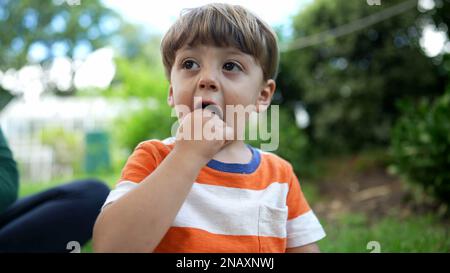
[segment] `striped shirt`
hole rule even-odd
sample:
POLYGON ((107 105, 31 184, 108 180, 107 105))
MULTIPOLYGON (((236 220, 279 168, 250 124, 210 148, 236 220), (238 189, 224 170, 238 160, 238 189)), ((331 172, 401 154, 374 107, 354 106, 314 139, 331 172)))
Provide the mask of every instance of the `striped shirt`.
MULTIPOLYGON (((169 229, 155 250, 157 252, 285 252, 286 248, 298 247, 321 240, 326 234, 304 197, 298 180, 290 164, 274 154, 262 151, 247 145, 252 152, 252 160, 246 164, 224 163, 213 159, 200 171, 187 197, 169 229)), ((129 158, 122 172, 121 178, 106 200, 104 206, 118 199, 134 188, 151 173, 152 173, 174 147, 174 138, 163 140, 151 140, 140 143, 129 158)))

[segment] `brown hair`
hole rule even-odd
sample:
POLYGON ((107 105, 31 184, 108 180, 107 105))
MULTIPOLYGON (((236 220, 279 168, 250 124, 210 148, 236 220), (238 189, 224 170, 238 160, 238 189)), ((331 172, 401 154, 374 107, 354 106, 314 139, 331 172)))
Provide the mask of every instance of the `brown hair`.
POLYGON ((161 50, 166 76, 170 80, 170 72, 175 60, 176 51, 186 45, 193 46, 200 44, 222 47, 234 47, 247 54, 252 55, 260 66, 262 67, 264 80, 276 78, 278 66, 279 56, 277 41, 277 37, 273 30, 264 22, 246 9, 240 6, 219 3, 215 3, 191 9, 185 9, 181 14, 177 21, 173 24, 164 37, 161 44, 161 50))

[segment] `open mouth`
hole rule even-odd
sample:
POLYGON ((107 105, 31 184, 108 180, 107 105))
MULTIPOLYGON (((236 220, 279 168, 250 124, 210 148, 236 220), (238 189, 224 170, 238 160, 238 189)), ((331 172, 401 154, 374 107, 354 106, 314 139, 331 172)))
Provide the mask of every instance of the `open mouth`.
POLYGON ((221 110, 219 106, 213 102, 211 101, 203 101, 200 103, 202 104, 195 108, 197 109, 201 107, 201 109, 206 109, 212 112, 212 113, 218 115, 222 120, 223 115, 221 110))
POLYGON ((201 106, 202 109, 204 109, 210 105, 214 105, 206 102, 203 102, 201 106))

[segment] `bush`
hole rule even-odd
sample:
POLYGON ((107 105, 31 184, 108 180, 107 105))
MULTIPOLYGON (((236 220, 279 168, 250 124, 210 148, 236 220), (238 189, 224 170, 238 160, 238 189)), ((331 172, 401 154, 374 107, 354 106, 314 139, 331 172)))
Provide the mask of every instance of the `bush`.
POLYGON ((386 147, 389 143, 393 123, 399 114, 395 106, 397 100, 408 97, 420 98, 441 95, 445 87, 445 78, 431 59, 424 55, 419 45, 421 27, 420 12, 416 9, 411 9, 399 16, 378 23, 363 30, 315 44, 312 36, 364 17, 395 4, 400 1, 385 1, 382 8, 367 5, 366 1, 353 1, 339 0, 335 1, 317 0, 308 5, 293 18, 292 39, 307 44, 312 41, 314 45, 294 50, 286 51, 281 54, 280 67, 277 85, 285 102, 303 101, 311 118, 311 125, 307 131, 316 148, 323 154, 347 153, 372 148, 386 147))
POLYGON ((403 116, 397 121, 393 131, 391 148, 395 164, 394 168, 410 182, 421 185, 425 191, 440 200, 450 204, 450 95, 450 91, 431 103, 423 100, 416 104, 409 102, 403 102, 399 104, 400 108, 403 112, 403 116))
POLYGON ((55 163, 54 170, 57 174, 62 176, 67 175, 67 171, 70 175, 71 172, 78 173, 82 171, 82 163, 84 154, 83 139, 83 134, 79 132, 75 132, 69 131, 61 127, 55 127, 51 128, 47 128, 41 131, 39 137, 41 143, 48 146, 53 150, 55 157, 55 163))
MULTIPOLYGON (((113 152, 118 154, 119 158, 127 158, 137 145, 142 141, 154 138, 162 139, 170 136, 170 129, 175 120, 171 115, 171 109, 167 103, 167 99, 169 84, 165 77, 163 67, 160 61, 151 61, 154 57, 146 56, 140 56, 142 57, 129 59, 121 57, 114 59, 118 70, 114 81, 110 88, 104 91, 103 95, 110 98, 118 98, 126 100, 130 107, 123 112, 112 124, 111 131, 113 138, 114 148, 113 152), (127 150, 122 153, 123 149, 127 150)), ((155 52, 158 48, 151 48, 150 51, 155 52)), ((114 166, 123 166, 117 162, 114 166)))
MULTIPOLYGON (((312 164, 312 150, 309 145, 309 139, 305 132, 296 126, 295 120, 292 114, 286 109, 280 108, 279 117, 279 145, 277 150, 271 151, 290 162, 298 176, 304 177, 307 176, 309 177, 314 175, 315 168, 312 164)), ((258 140, 248 141, 249 144, 259 148, 261 143, 265 143, 269 141, 263 141, 259 138, 258 140)), ((269 131, 271 131, 270 124, 270 119, 268 125, 269 131)))
POLYGON ((142 141, 150 139, 163 139, 171 136, 171 128, 176 119, 171 117, 171 108, 167 105, 156 104, 155 108, 145 107, 136 110, 130 111, 123 116, 117 119, 113 131, 116 138, 117 142, 121 148, 126 148, 130 153, 142 141))

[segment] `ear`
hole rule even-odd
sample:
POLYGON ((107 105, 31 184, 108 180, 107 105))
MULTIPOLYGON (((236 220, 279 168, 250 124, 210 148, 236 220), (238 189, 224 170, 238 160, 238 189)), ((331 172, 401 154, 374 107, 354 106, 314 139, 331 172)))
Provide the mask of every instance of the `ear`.
POLYGON ((269 107, 274 93, 276 88, 276 84, 274 80, 270 79, 269 79, 264 85, 262 89, 260 90, 256 103, 256 112, 260 113, 265 111, 269 107))
POLYGON ((173 93, 173 89, 171 83, 169 86, 169 91, 167 101, 168 99, 168 105, 173 108, 175 106, 174 102, 173 93))

